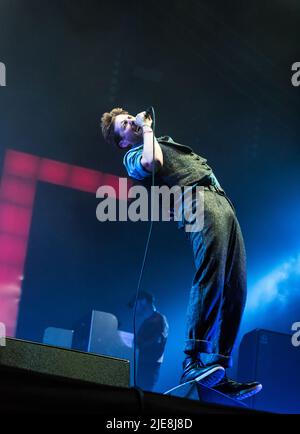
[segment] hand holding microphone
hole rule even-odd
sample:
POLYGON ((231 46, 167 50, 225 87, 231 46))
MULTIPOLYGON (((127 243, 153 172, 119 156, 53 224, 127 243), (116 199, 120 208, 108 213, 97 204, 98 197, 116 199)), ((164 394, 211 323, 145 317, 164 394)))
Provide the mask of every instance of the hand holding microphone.
POLYGON ((136 115, 135 122, 138 126, 142 128, 145 126, 150 127, 151 129, 152 124, 152 120, 148 110, 139 113, 136 115))

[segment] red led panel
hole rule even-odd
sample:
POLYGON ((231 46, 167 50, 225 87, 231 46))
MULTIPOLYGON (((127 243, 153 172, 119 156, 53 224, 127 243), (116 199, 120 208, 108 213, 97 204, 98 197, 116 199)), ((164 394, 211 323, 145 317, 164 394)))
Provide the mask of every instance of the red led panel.
POLYGON ((7 175, 2 178, 0 189, 0 199, 12 202, 15 204, 24 205, 30 207, 32 207, 34 199, 36 187, 36 180, 30 180, 11 175, 7 175))
POLYGON ((69 187, 83 191, 89 192, 91 193, 95 193, 97 189, 102 182, 103 174, 100 172, 80 167, 73 166, 71 172, 69 182, 69 187))
POLYGON ((16 296, 19 294, 13 292, 13 288, 17 288, 20 284, 22 277, 23 265, 16 265, 0 264, 0 297, 15 293, 13 294, 16 296))
POLYGON ((13 235, 0 233, 0 247, 1 245, 0 254, 0 263, 6 264, 19 265, 24 263, 25 255, 26 257, 27 240, 23 238, 17 237, 13 235))
POLYGON ((67 186, 69 181, 69 177, 71 166, 65 163, 60 162, 47 159, 42 159, 38 172, 38 180, 40 181, 67 186))
POLYGON ((8 203, 3 203, 0 207, 0 232, 3 233, 3 232, 20 236, 27 238, 29 234, 31 219, 31 208, 26 208, 18 206, 8 203))
POLYGON ((5 324, 6 330, 6 336, 15 336, 15 331, 18 315, 18 309, 20 297, 20 286, 14 288, 14 293, 18 293, 18 296, 16 296, 12 293, 6 297, 1 296, 2 289, 0 284, 0 302, 1 306, 0 315, 0 321, 5 324))
POLYGON ((11 174, 27 178, 36 179, 38 167, 39 167, 40 159, 39 157, 17 151, 9 150, 6 154, 4 165, 4 174, 11 174))

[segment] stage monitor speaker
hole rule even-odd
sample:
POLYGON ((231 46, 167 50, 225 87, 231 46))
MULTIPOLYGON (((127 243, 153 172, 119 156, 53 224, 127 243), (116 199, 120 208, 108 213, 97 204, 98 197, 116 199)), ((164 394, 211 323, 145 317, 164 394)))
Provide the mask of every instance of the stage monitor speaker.
POLYGON ((98 384, 125 387, 129 387, 130 375, 130 368, 128 360, 121 359, 66 349, 32 342, 9 338, 6 338, 6 346, 0 347, 0 366, 15 367, 35 372, 48 374, 67 378, 87 381, 98 384))
POLYGON ((262 329, 256 329, 244 335, 239 348, 238 377, 238 381, 244 381, 255 380, 261 382, 263 387, 262 391, 248 400, 250 407, 255 409, 283 413, 300 413, 300 376, 299 372, 300 360, 300 348, 292 346, 291 335, 262 329))
POLYGON ((83 317, 74 325, 73 348, 79 350, 104 355, 131 360, 133 351, 132 349, 133 335, 122 331, 118 330, 118 321, 115 315, 110 313, 93 310, 83 317))

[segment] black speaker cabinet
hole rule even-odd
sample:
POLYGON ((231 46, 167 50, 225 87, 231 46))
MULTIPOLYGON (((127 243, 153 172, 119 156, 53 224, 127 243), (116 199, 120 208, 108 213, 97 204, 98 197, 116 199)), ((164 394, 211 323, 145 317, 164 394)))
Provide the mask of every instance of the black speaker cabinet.
POLYGON ((238 377, 239 381, 246 381, 254 379, 261 382, 263 386, 262 391, 246 401, 253 409, 285 413, 300 413, 300 347, 296 347, 292 345, 291 335, 262 329, 256 329, 244 335, 239 348, 238 377))
POLYGON ((14 367, 24 369, 35 372, 48 374, 67 378, 87 381, 99 384, 125 387, 129 387, 130 375, 130 368, 128 360, 120 359, 72 350, 31 342, 10 338, 6 338, 6 346, 0 346, 0 366, 14 367))

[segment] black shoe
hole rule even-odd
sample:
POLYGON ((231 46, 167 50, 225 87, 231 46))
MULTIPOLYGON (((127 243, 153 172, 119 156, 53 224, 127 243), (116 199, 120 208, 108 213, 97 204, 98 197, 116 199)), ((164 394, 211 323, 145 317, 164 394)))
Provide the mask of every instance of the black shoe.
POLYGON ((191 357, 187 357, 183 363, 183 368, 184 370, 180 380, 180 384, 195 381, 207 387, 211 387, 221 381, 225 374, 225 369, 221 366, 216 364, 214 365, 206 366, 199 360, 191 357))
POLYGON ((258 382, 240 383, 229 378, 225 376, 223 380, 213 387, 213 389, 226 395, 230 397, 238 400, 242 400, 251 396, 257 393, 262 390, 262 385, 258 382))

